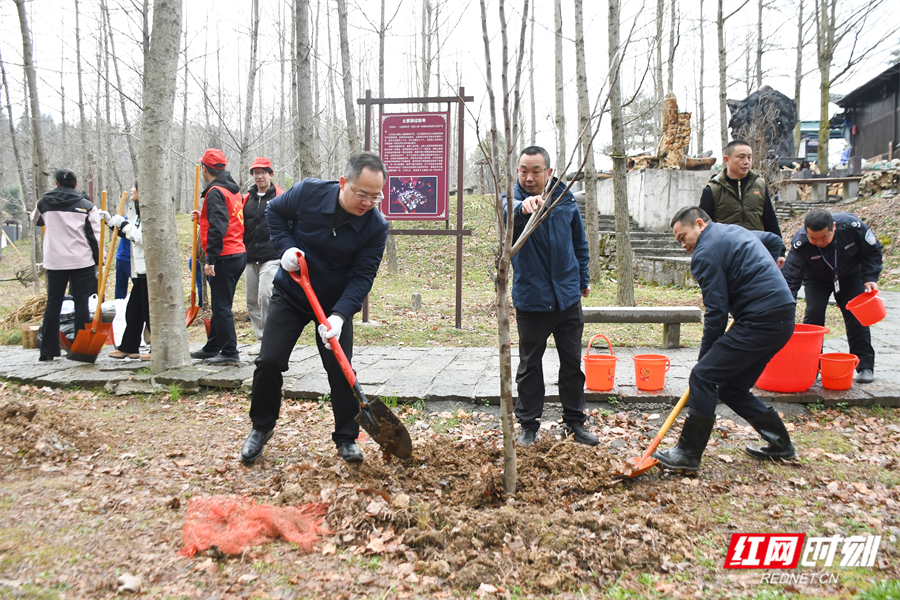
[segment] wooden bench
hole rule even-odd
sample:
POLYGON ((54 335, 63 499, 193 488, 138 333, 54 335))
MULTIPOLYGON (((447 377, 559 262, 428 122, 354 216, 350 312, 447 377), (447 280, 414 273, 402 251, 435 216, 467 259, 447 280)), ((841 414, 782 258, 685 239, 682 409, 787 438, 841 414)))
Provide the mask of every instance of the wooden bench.
POLYGON ((584 323, 663 323, 662 346, 667 349, 678 348, 680 344, 680 323, 702 323, 702 310, 697 307, 583 307, 584 323))
POLYGON ((827 202, 827 185, 835 183, 843 183, 843 188, 842 195, 843 199, 857 198, 859 182, 863 175, 847 176, 848 177, 801 178, 795 177, 789 180, 784 180, 785 188, 785 201, 790 202, 797 202, 797 188, 794 186, 805 185, 812 185, 811 202, 827 202))

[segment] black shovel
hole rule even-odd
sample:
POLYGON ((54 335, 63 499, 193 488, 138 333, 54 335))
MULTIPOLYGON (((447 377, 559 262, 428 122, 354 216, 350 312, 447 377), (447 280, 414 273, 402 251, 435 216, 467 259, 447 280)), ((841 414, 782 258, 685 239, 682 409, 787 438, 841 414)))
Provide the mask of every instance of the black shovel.
MULTIPOLYGON (((364 430, 381 446, 386 461, 393 455, 405 460, 410 457, 412 452, 411 440, 408 432, 396 415, 379 399, 368 401, 360 386, 354 371, 344 353, 337 337, 332 337, 330 341, 331 347, 351 388, 360 406, 360 410, 355 419, 364 430)), ((298 253, 297 257, 300 267, 300 272, 289 272, 290 276, 302 287, 315 314, 318 322, 330 330, 331 328, 309 280, 307 265, 302 254, 298 253)))

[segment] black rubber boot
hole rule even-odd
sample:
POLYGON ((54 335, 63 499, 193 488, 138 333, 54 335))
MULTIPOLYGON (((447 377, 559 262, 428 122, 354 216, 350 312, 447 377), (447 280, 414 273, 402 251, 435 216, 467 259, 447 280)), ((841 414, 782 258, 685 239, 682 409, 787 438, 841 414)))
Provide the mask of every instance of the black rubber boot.
POLYGON ((713 428, 715 420, 715 415, 705 415, 688 408, 688 414, 678 442, 676 446, 666 450, 653 452, 652 457, 659 461, 661 467, 673 470, 695 472, 699 470, 700 462, 713 428))
POLYGON ((745 449, 746 453, 755 458, 763 460, 790 459, 795 458, 795 450, 792 444, 788 433, 783 422, 776 411, 771 408, 758 418, 748 421, 752 426, 768 444, 764 446, 747 445, 745 449))

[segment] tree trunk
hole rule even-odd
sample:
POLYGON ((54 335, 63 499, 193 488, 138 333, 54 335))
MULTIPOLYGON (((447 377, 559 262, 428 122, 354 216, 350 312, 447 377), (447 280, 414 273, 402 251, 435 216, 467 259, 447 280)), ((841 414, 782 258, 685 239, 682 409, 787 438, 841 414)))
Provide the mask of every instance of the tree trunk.
POLYGON ((829 122, 830 118, 829 111, 831 77, 830 70, 834 52, 834 41, 836 26, 834 21, 836 8, 833 0, 832 1, 830 14, 827 0, 816 0, 817 56, 817 60, 820 76, 820 111, 817 162, 820 173, 827 173, 829 169, 828 159, 830 130, 829 122))
POLYGON ((585 201, 584 218, 589 250, 589 277, 591 281, 599 280, 601 274, 599 240, 599 219, 597 203, 597 179, 592 144, 593 131, 586 71, 583 26, 583 0, 574 0, 576 72, 578 103, 579 138, 585 158, 584 177, 585 201))
MULTIPOLYGON (((315 154, 315 133, 313 125, 315 116, 313 112, 311 86, 312 71, 310 57, 311 50, 309 40, 309 0, 297 0, 296 5, 297 40, 297 63, 298 109, 295 120, 295 125, 298 129, 298 147, 300 166, 300 178, 313 177, 318 174, 318 158, 315 154)), ((344 0, 338 1, 343 4, 344 0)))
MULTIPOLYGON (((501 427, 503 432, 504 462, 504 491, 511 496, 515 493, 517 480, 517 467, 515 441, 513 426, 512 382, 509 289, 508 285, 510 254, 513 233, 512 198, 511 193, 507 198, 508 213, 505 224, 502 219, 503 214, 500 208, 501 183, 500 178, 500 167, 496 141, 499 134, 497 129, 496 104, 494 96, 485 0, 480 0, 482 23, 482 31, 486 64, 486 79, 491 121, 491 157, 488 165, 493 172, 492 180, 495 198, 494 204, 498 220, 499 244, 497 258, 496 299, 497 303, 500 381, 501 427)), ((501 18, 501 28, 506 28, 505 20, 501 18)), ((503 0, 499 0, 502 14, 503 0)), ((507 178, 511 180, 511 174, 507 173, 507 178)))
POLYGON ((763 21, 763 0, 758 0, 758 11, 757 34, 756 59, 756 89, 761 88, 763 84, 762 81, 763 74, 762 69, 763 45, 763 29, 762 25, 763 21))
POLYGON ((107 24, 111 54, 117 83, 124 128, 124 133, 135 178, 138 173, 138 161, 132 137, 131 124, 126 110, 125 97, 119 70, 117 56, 115 50, 111 24, 108 7, 105 0, 101 4, 101 9, 107 24))
POLYGON ((724 26, 725 22, 723 12, 723 0, 718 0, 717 21, 717 32, 719 67, 719 91, 718 93, 719 99, 720 134, 721 148, 723 152, 728 142, 728 121, 726 107, 727 94, 726 71, 726 53, 724 35, 724 26))
POLYGON ((556 160, 557 170, 565 169, 567 162, 565 125, 564 96, 565 83, 563 75, 563 26, 561 4, 561 0, 554 0, 555 48, 554 52, 555 64, 555 123, 557 130, 557 156, 556 160))
POLYGON ((656 59, 654 74, 654 87, 656 103, 654 114, 656 125, 656 134, 654 146, 658 146, 661 137, 662 123, 663 99, 664 92, 663 83, 663 64, 662 53, 664 18, 664 0, 657 0, 656 17, 656 36, 654 40, 656 59))
POLYGON ((633 257, 630 236, 630 226, 626 176, 626 163, 620 69, 621 62, 620 47, 620 0, 609 0, 608 26, 609 62, 612 79, 609 98, 612 140, 613 180, 616 232, 617 291, 616 298, 618 306, 635 306, 634 290, 633 257))
POLYGON ((183 101, 182 124, 181 136, 179 149, 180 151, 180 157, 175 162, 179 165, 176 169, 177 173, 176 184, 174 192, 176 200, 176 205, 183 213, 190 213, 193 209, 193 194, 184 194, 183 183, 184 179, 183 175, 185 170, 182 157, 186 156, 187 125, 188 121, 188 86, 187 27, 185 27, 183 34, 183 48, 184 56, 183 79, 184 96, 183 101))
POLYGON ((29 101, 31 112, 31 123, 33 139, 32 166, 32 173, 35 204, 41 198, 47 188, 47 176, 42 125, 42 115, 39 102, 36 73, 33 61, 33 51, 32 40, 27 17, 25 5, 26 0, 15 0, 18 13, 23 45, 23 60, 29 94, 29 101))
POLYGON ((250 182, 244 183, 250 177, 248 172, 250 161, 250 143, 254 102, 254 97, 256 90, 257 54, 259 23, 259 0, 252 0, 250 64, 247 83, 246 104, 241 143, 239 165, 239 174, 237 178, 237 182, 243 192, 250 186, 250 182))
POLYGON ((698 156, 704 153, 704 140, 705 118, 704 99, 705 91, 704 82, 705 60, 705 43, 703 9, 704 0, 698 0, 699 6, 699 29, 700 51, 699 83, 698 100, 697 131, 697 152, 698 156))
MULTIPOLYGON (((385 63, 384 59, 386 31, 385 12, 385 0, 380 0, 379 54, 379 79, 378 98, 384 98, 384 79, 385 63)), ((386 272, 391 276, 399 274, 399 268, 395 236, 391 235, 390 231, 387 237, 384 260, 386 272)), ((392 229, 392 221, 388 221, 389 229, 392 229)))
POLYGON ((357 152, 361 149, 356 124, 355 103, 352 91, 352 77, 348 33, 348 20, 346 0, 337 0, 342 71, 345 114, 350 149, 349 154, 357 152))
POLYGON ((0 56, 0 75, 2 75, 2 84, 5 94, 7 115, 10 132, 10 142, 12 147, 21 189, 19 197, 26 215, 23 226, 23 236, 32 238, 31 243, 32 249, 30 266, 33 284, 33 290, 35 294, 40 294, 40 280, 37 269, 38 255, 37 250, 41 243, 41 239, 38 228, 31 225, 31 220, 27 216, 30 210, 35 204, 32 198, 31 190, 21 157, 17 137, 11 105, 9 90, 4 63, 0 56))
POLYGON ((88 142, 87 133, 87 125, 85 114, 83 95, 82 68, 80 36, 80 20, 79 1, 75 0, 76 42, 76 62, 78 89, 79 126, 82 148, 81 156, 83 157, 82 166, 80 176, 87 178, 93 167, 93 155, 88 142))
POLYGON ((676 6, 677 0, 671 0, 670 11, 670 19, 669 42, 667 68, 667 94, 673 94, 674 66, 674 62, 677 48, 680 42, 680 22, 676 10, 676 6))
POLYGON ((530 115, 531 119, 530 126, 530 134, 529 145, 533 146, 536 145, 536 114, 535 97, 534 74, 534 22, 535 2, 532 2, 531 7, 531 19, 530 17, 531 26, 529 48, 529 83, 530 115))
POLYGON ((801 138, 801 121, 799 117, 801 94, 802 64, 804 40, 803 0, 798 0, 798 29, 797 44, 796 67, 795 65, 794 97, 798 118, 793 131, 795 154, 799 153, 801 138))
POLYGON ((169 196, 169 144, 174 108, 182 14, 182 0, 155 0, 154 4, 151 42, 145 72, 145 88, 140 157, 141 204, 150 306, 150 319, 153 331, 151 371, 157 373, 190 364, 187 330, 184 324, 184 299, 175 215, 169 196))

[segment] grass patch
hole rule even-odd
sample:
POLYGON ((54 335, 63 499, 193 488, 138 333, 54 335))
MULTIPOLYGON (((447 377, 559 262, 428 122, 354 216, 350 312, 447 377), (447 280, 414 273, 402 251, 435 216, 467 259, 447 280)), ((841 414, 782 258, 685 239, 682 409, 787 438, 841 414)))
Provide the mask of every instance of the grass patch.
POLYGON ((895 600, 900 599, 900 581, 892 579, 876 583, 870 588, 860 593, 855 597, 859 600, 895 600))

